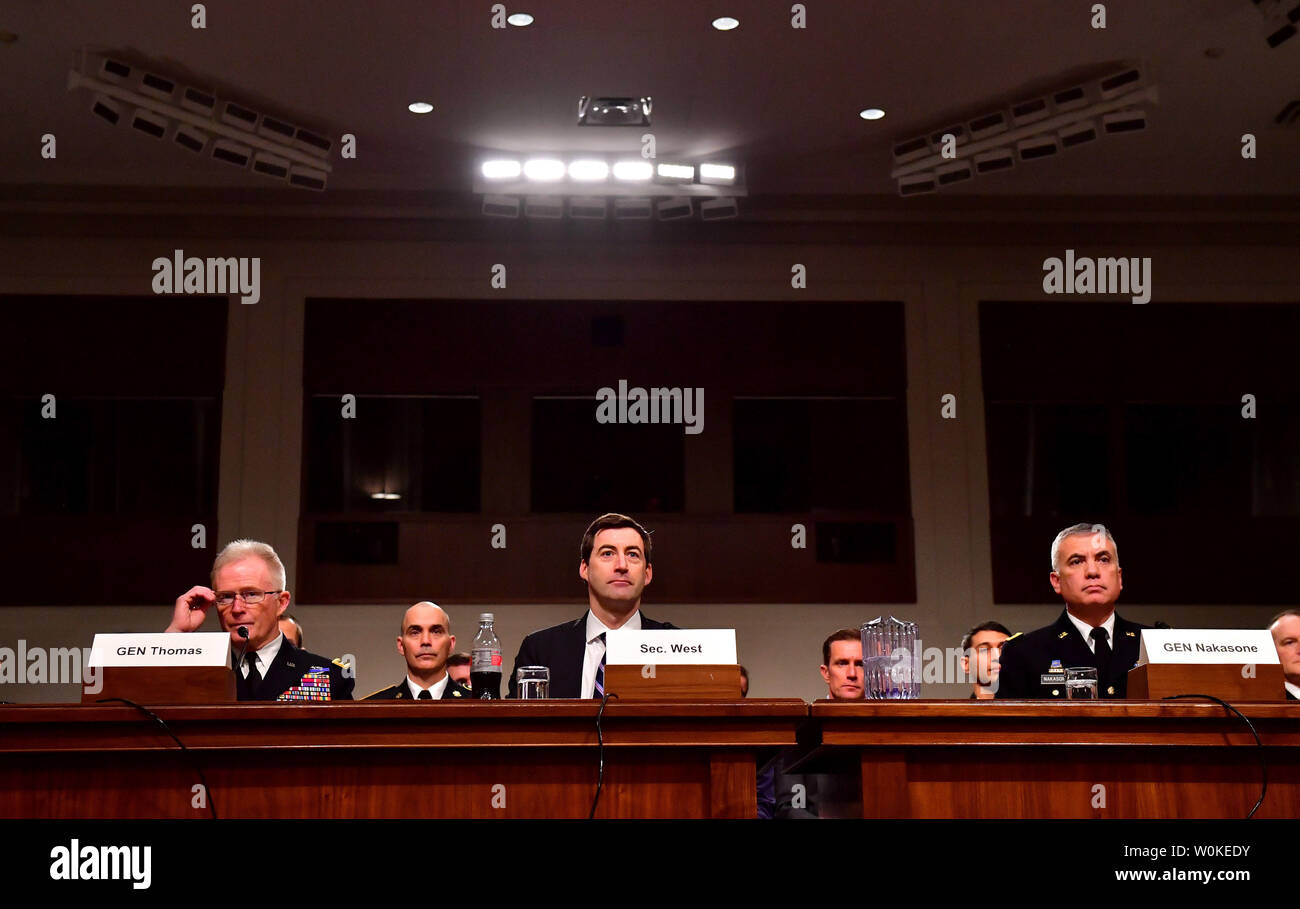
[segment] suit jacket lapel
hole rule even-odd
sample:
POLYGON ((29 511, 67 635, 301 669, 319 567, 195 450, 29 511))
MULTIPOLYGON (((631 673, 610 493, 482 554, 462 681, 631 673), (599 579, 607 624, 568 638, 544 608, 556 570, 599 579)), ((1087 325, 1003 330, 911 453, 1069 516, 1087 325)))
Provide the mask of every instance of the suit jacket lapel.
MULTIPOLYGON (((571 625, 563 643, 565 651, 559 664, 564 676, 562 680, 553 678, 553 692, 569 690, 574 692, 573 697, 577 698, 582 696, 582 675, 585 658, 587 612, 571 625)), ((555 673, 554 667, 551 673, 555 673)))

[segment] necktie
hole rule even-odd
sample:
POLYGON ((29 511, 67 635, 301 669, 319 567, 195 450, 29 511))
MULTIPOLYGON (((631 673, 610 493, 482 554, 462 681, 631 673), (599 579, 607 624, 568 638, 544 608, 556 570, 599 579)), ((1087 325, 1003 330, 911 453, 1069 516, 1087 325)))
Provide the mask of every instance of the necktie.
POLYGON ((262 677, 257 666, 256 657, 256 653, 250 653, 245 655, 245 663, 248 669, 246 680, 247 689, 250 693, 254 693, 262 681, 262 677))
POLYGON ((1097 664, 1099 685, 1100 690, 1104 692, 1108 678, 1112 652, 1108 639, 1108 635, 1105 627, 1094 627, 1090 633, 1090 637, 1095 643, 1094 652, 1097 664))
MULTIPOLYGON (((594 697, 599 698, 603 698, 605 694, 604 683, 604 673, 606 662, 604 650, 596 671, 594 689, 594 697)), ((603 632, 599 635, 599 639, 604 645, 606 636, 603 632)))
POLYGON ((431 693, 428 689, 420 690, 419 696, 418 694, 417 699, 425 699, 429 700, 433 699, 431 693))

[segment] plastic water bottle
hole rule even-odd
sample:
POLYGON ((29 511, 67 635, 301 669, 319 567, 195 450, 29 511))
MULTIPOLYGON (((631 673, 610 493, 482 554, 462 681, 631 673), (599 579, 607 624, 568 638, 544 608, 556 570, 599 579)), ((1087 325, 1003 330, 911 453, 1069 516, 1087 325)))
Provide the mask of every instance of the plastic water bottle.
POLYGON ((484 613, 479 616, 479 630, 473 642, 471 656, 471 687, 476 698, 483 699, 501 699, 502 653, 500 642, 494 630, 494 614, 484 613))

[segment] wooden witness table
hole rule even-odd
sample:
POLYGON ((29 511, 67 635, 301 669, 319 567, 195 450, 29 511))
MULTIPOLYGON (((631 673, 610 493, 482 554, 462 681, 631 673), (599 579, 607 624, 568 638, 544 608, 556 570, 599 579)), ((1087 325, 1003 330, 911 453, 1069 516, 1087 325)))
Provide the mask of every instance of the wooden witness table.
MULTIPOLYGON (((185 755, 156 722, 127 706, 0 706, 0 816, 11 818, 207 818, 208 807, 195 808, 198 761, 222 818, 586 818, 597 782, 597 703, 589 701, 388 703, 384 702, 300 705, 260 704, 153 707, 190 751, 185 755)), ((610 701, 604 712, 605 772, 597 818, 753 818, 756 814, 756 756, 795 745, 796 728, 807 720, 807 705, 797 698, 730 702, 610 701)))
MULTIPOLYGON (((824 752, 858 751, 866 818, 1244 818, 1259 797, 1261 785, 1260 750, 1246 725, 1219 705, 1208 701, 1100 701, 1092 703, 1031 701, 914 701, 840 703, 818 700, 810 714, 820 724, 824 752)), ((1300 703, 1272 701, 1233 704, 1255 724, 1268 764, 1268 790, 1256 817, 1300 818, 1300 703)))

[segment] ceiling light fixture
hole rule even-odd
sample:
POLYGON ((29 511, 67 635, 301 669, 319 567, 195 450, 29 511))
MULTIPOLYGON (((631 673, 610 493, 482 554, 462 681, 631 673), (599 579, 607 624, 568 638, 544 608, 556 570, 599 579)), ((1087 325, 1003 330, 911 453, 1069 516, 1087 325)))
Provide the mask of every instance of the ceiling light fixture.
POLYGON ((1141 66, 1131 66, 1098 79, 1051 92, 1044 96, 1022 100, 970 119, 966 124, 935 130, 921 136, 894 143, 892 174, 901 195, 928 192, 969 178, 965 169, 953 166, 956 161, 970 161, 975 177, 1015 168, 1017 160, 1025 162, 1059 155, 1062 151, 1097 140, 1099 135, 1138 131, 1148 127, 1144 103, 1158 101, 1158 87, 1146 84, 1146 75, 1141 66))
POLYGON ((481 171, 484 178, 490 180, 517 179, 521 172, 521 166, 518 160, 502 159, 493 159, 482 162, 481 171))
POLYGON ((712 25, 715 29, 722 31, 727 31, 735 29, 740 24, 738 20, 732 17, 727 17, 723 16, 713 20, 712 25))
POLYGON ((283 119, 258 113, 246 106, 195 87, 183 85, 171 77, 82 48, 68 77, 68 90, 85 89, 93 94, 91 113, 113 125, 125 121, 132 130, 162 141, 168 137, 179 148, 244 169, 256 157, 262 164, 251 168, 258 173, 281 180, 288 176, 291 185, 323 191, 331 166, 327 160, 334 140, 292 125, 283 119))
POLYGON ((534 18, 531 14, 523 13, 515 13, 508 16, 506 21, 512 26, 523 27, 530 25, 534 22, 534 18))
POLYGON ((670 164, 662 163, 657 165, 657 176, 661 182, 675 182, 690 183, 694 182, 695 172, 694 166, 690 165, 670 164))
POLYGON ((616 180, 628 182, 646 181, 652 178, 654 169, 650 163, 645 161, 620 161, 613 164, 613 175, 616 180))
POLYGON ((525 161, 523 168, 524 175, 528 180, 540 182, 548 182, 560 180, 564 177, 566 170, 564 163, 558 159, 550 158, 535 158, 525 161))
POLYGON ((700 183, 715 185, 730 185, 735 182, 736 170, 734 166, 714 163, 701 163, 699 170, 700 183))
POLYGON ((422 101, 417 101, 409 104, 407 109, 411 112, 417 114, 426 114, 432 112, 433 108, 432 104, 422 101))
POLYGON ((568 174, 570 179, 581 182, 596 182, 606 180, 609 174, 609 166, 605 161, 596 159, 580 159, 571 162, 568 166, 568 174))
POLYGON ((584 95, 578 100, 578 126, 649 126, 653 103, 650 96, 634 97, 592 97, 584 95))
POLYGON ((868 108, 860 111, 859 116, 865 120, 872 121, 882 119, 885 115, 885 110, 878 108, 868 108))

